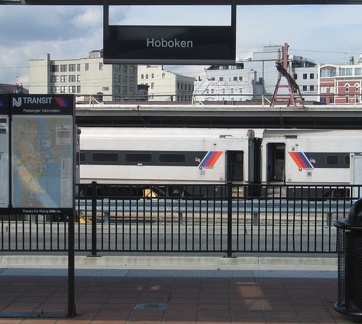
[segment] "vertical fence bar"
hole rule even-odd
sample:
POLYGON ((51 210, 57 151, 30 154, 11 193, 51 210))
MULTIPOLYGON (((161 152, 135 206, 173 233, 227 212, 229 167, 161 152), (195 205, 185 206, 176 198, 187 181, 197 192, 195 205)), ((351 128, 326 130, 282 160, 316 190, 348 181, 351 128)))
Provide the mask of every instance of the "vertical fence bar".
POLYGON ((92 237, 91 256, 96 256, 97 254, 97 182, 93 180, 92 185, 92 237))
POLYGON ((232 182, 228 182, 227 185, 227 203, 228 207, 227 216, 227 257, 230 258, 232 257, 232 211, 233 213, 232 206, 232 182))

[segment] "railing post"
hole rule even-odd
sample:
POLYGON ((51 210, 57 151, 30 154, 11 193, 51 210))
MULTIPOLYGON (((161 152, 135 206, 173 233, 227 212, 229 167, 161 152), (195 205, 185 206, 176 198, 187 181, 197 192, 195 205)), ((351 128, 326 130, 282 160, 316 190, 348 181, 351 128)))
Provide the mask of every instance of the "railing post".
POLYGON ((97 182, 93 180, 92 185, 92 237, 91 256, 97 256, 97 182))
POLYGON ((232 182, 228 182, 227 185, 227 204, 228 208, 227 217, 227 256, 228 258, 232 257, 232 210, 232 182))

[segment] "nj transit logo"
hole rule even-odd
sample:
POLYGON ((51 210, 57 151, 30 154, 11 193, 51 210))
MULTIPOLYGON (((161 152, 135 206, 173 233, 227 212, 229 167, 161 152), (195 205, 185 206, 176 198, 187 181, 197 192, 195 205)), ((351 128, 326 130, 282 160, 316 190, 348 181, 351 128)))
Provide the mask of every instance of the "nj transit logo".
POLYGON ((307 157, 304 152, 289 152, 289 154, 300 170, 301 169, 314 169, 314 167, 311 162, 307 157))
POLYGON ((222 154, 222 151, 209 151, 202 160, 199 165, 199 169, 205 169, 209 168, 209 169, 213 168, 216 163, 222 154))

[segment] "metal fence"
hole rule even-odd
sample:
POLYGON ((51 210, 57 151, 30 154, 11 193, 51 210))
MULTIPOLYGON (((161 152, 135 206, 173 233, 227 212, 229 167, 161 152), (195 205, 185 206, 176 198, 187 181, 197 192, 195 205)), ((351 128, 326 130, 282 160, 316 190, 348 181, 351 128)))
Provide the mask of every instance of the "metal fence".
MULTIPOLYGON (((87 251, 92 255, 102 252, 222 252, 229 256, 234 254, 247 252, 284 253, 336 253, 336 230, 333 224, 334 220, 346 217, 352 205, 360 196, 361 186, 298 186, 276 185, 249 185, 235 186, 230 183, 224 186, 216 185, 175 186, 171 189, 160 185, 149 187, 137 185, 111 185, 93 183, 77 187, 78 196, 75 202, 76 215, 75 236, 75 251, 87 251)), ((0 251, 67 251, 68 239, 68 216, 30 215, 1 215, 0 251)))

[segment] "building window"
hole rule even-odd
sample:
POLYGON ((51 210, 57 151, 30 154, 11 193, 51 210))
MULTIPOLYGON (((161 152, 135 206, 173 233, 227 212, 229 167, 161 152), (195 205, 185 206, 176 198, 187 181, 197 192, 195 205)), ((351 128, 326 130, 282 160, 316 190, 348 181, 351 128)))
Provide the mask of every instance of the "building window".
POLYGON ((76 75, 69 75, 69 82, 76 82, 76 75))
POLYGON ((55 83, 59 82, 59 75, 53 75, 50 77, 50 81, 51 83, 55 83))
POLYGON ((134 65, 130 65, 132 66, 129 66, 129 74, 132 75, 136 75, 137 71, 136 67, 134 65))
POLYGON ((76 86, 69 86, 69 93, 75 93, 76 91, 76 86))
POLYGON ((81 71, 80 70, 81 65, 79 64, 77 64, 77 71, 81 71))
POLYGON ((233 81, 237 81, 237 77, 235 75, 233 78, 233 81))
POLYGON ((162 77, 164 80, 165 76, 165 73, 162 73, 162 77))
POLYGON ((223 81, 223 77, 219 77, 219 81, 223 81))
POLYGON ((81 91, 81 86, 77 86, 77 93, 80 93, 81 91))
POLYGON ((50 68, 50 72, 59 72, 59 65, 51 65, 50 68))
POLYGON ((314 91, 314 85, 310 85, 310 91, 314 91))
POLYGON ((98 69, 101 70, 103 70, 103 63, 100 62, 99 65, 98 69))
POLYGON ((76 70, 76 64, 69 64, 69 72, 75 72, 76 70))
POLYGON ((60 64, 60 72, 67 72, 67 65, 66 64, 62 64, 61 66, 60 64))
POLYGON ((304 73, 303 75, 303 79, 307 79, 307 73, 304 73))
POLYGON ((360 87, 359 83, 356 83, 355 86, 355 92, 358 93, 360 92, 360 87))
POLYGON ((314 79, 314 73, 310 73, 310 79, 314 79))
POLYGON ((349 92, 349 84, 346 84, 345 87, 345 92, 349 92))
POLYGON ((297 74, 294 74, 294 78, 293 76, 294 80, 297 80, 297 74))
POLYGON ((347 94, 345 97, 345 103, 349 103, 349 97, 347 94))
POLYGON ((79 75, 77 75, 77 82, 80 82, 81 80, 81 76, 79 75))
POLYGON ((302 87, 303 91, 307 91, 307 86, 305 85, 302 87))
POLYGON ((63 83, 67 82, 67 75, 61 75, 60 78, 60 82, 63 83))
POLYGON ((334 68, 330 69, 322 69, 321 72, 321 77, 335 77, 336 75, 336 69, 334 68))
POLYGON ((85 71, 89 71, 89 63, 85 63, 85 71))
POLYGON ((141 78, 143 81, 144 77, 144 74, 141 74, 141 78))
POLYGON ((109 91, 109 87, 102 87, 102 91, 109 91))
POLYGON ((352 76, 352 68, 340 68, 339 73, 340 76, 352 76))

